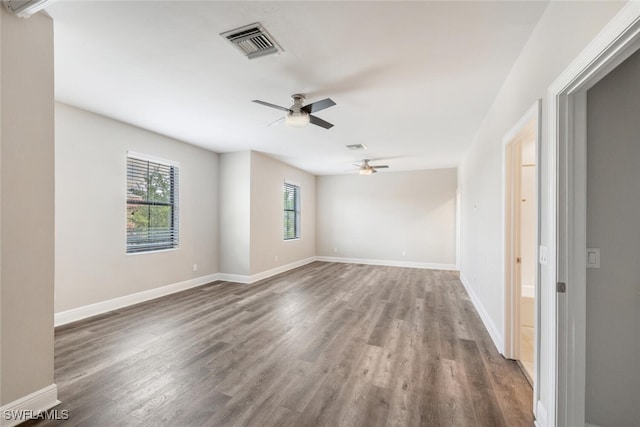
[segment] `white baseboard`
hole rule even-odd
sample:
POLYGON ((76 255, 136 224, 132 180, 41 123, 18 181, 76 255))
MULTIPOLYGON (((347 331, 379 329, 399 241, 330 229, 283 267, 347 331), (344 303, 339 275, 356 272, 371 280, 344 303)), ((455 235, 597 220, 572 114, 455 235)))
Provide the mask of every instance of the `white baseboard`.
POLYGON ((460 275, 460 279, 477 311, 491 338, 498 351, 502 354, 504 354, 504 344, 503 337, 486 310, 478 297, 475 293, 467 280, 461 272, 460 275))
POLYGON ((247 275, 243 275, 224 273, 219 273, 218 276, 218 280, 243 284, 250 284, 251 282, 251 276, 247 275))
POLYGON ((250 284, 273 276, 308 264, 317 261, 317 257, 313 256, 308 258, 297 261, 281 266, 259 273, 250 276, 250 284))
POLYGON ((61 403, 57 398, 57 384, 52 384, 28 395, 0 407, 0 427, 12 427, 26 421, 30 418, 28 414, 35 415, 42 411, 48 410, 61 403))
POLYGON ((161 287, 92 304, 61 312, 55 314, 54 322, 55 326, 59 326, 84 319, 118 309, 161 297, 167 295, 210 283, 219 279, 219 273, 208 275, 161 287))
POLYGON ((600 426, 586 422, 585 423, 585 427, 600 427, 600 426))
POLYGON ((534 414, 535 416, 535 426, 538 427, 548 427, 547 418, 547 412, 544 406, 540 400, 536 401, 536 406, 534 414))
POLYGON ((343 263, 387 266, 413 268, 426 269, 441 270, 456 271, 457 269, 455 264, 448 264, 426 263, 405 261, 383 260, 337 257, 320 256, 316 257, 317 261, 328 262, 343 263))
POLYGON ((297 261, 284 265, 262 272, 250 276, 248 275, 239 275, 235 274, 219 273, 218 280, 220 280, 245 284, 251 284, 279 274, 308 264, 317 260, 317 257, 313 256, 308 258, 297 261))

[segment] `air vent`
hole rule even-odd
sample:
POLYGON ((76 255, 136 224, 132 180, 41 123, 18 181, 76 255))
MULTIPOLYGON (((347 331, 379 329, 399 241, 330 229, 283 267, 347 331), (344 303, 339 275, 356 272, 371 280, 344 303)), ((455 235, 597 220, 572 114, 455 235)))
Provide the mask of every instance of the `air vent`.
POLYGON ((350 150, 363 150, 367 148, 365 145, 361 144, 354 144, 350 145, 346 145, 346 147, 350 150))
POLYGON ((282 52, 283 50, 258 22, 245 26, 226 32, 219 34, 224 38, 241 50, 245 56, 251 59, 275 53, 282 52))

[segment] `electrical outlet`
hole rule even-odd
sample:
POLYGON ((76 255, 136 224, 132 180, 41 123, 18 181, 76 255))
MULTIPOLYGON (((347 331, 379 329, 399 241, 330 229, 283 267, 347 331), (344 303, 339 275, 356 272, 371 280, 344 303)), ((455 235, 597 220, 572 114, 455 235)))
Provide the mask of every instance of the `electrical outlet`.
POLYGON ((197 272, 198 270, 198 266, 197 264, 193 264, 193 268, 192 266, 193 272, 197 272))
POLYGON ((402 256, 405 257, 406 255, 406 251, 402 251, 402 256))
POLYGON ((278 257, 279 256, 275 255, 275 262, 278 262, 278 257))
POLYGON ((338 248, 334 248, 334 253, 337 253, 338 252, 338 248))

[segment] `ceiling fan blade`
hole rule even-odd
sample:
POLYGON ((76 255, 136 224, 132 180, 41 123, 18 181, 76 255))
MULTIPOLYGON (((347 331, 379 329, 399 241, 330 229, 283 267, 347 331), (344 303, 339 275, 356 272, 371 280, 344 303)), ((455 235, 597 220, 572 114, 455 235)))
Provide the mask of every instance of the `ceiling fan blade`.
POLYGON ((308 113, 314 113, 330 107, 336 105, 336 103, 329 98, 325 98, 325 99, 311 103, 301 108, 301 110, 305 111, 308 113))
POLYGON ((282 111, 291 112, 291 111, 289 108, 283 107, 273 104, 258 100, 252 100, 252 102, 256 103, 269 107, 277 109, 282 111))
POLYGON ((372 168, 376 169, 389 168, 389 166, 387 165, 371 165, 372 168))
POLYGON ((315 116, 311 115, 309 115, 310 123, 317 125, 326 129, 329 129, 334 126, 334 125, 319 118, 315 116))
POLYGON ((268 126, 272 126, 277 124, 285 120, 286 116, 283 116, 272 122, 267 125, 268 126))

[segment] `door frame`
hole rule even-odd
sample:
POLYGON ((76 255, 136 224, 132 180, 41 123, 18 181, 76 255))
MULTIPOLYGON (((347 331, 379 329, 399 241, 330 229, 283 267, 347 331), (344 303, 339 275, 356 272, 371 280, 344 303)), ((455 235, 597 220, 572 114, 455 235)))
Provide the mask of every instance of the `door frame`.
POLYGON ((539 352, 540 330, 539 326, 540 312, 540 266, 538 262, 538 250, 540 242, 540 168, 541 116, 542 101, 538 99, 502 139, 503 145, 502 213, 503 233, 503 261, 504 283, 503 291, 505 318, 503 335, 504 339, 503 355, 507 358, 514 359, 520 359, 519 351, 520 337, 519 331, 520 321, 520 304, 521 290, 519 289, 515 265, 515 254, 518 243, 518 233, 515 229, 515 219, 519 204, 516 196, 518 192, 514 189, 514 185, 518 185, 515 170, 514 140, 532 118, 536 119, 534 138, 536 153, 535 180, 536 210, 534 222, 536 226, 535 238, 536 242, 535 256, 536 264, 534 281, 535 285, 534 328, 534 349, 533 406, 539 398, 539 352))
POLYGON ((550 382, 547 394, 550 403, 547 412, 549 425, 562 427, 585 426, 585 359, 586 283, 586 161, 587 91, 640 47, 640 2, 629 2, 548 89, 548 130, 549 156, 548 160, 549 181, 548 208, 546 215, 550 219, 547 240, 549 244, 549 275, 543 285, 550 290, 548 303, 551 328, 545 341, 549 348, 548 361, 550 382), (566 293, 554 292, 558 282, 566 283, 566 293))

